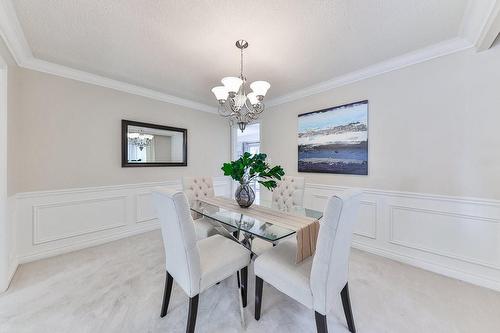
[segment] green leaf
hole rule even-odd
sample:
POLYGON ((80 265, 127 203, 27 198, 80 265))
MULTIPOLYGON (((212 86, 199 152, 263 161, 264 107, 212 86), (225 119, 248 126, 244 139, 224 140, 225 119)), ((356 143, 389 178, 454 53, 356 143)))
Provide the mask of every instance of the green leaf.
POLYGON ((265 162, 267 155, 263 153, 255 154, 253 155, 246 151, 239 159, 226 163, 224 163, 221 169, 224 173, 225 176, 229 176, 233 179, 240 182, 246 177, 246 180, 252 180, 256 179, 265 187, 270 190, 274 189, 277 185, 275 180, 281 180, 285 173, 281 166, 270 167, 268 163, 265 162))
POLYGON ((277 182, 273 180, 269 180, 267 181, 259 181, 259 183, 266 187, 268 190, 272 190, 277 187, 277 182))

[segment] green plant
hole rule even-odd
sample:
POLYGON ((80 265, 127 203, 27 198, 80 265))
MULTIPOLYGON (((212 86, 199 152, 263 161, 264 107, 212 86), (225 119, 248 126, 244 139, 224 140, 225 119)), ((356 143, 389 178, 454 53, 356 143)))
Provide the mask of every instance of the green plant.
POLYGON ((277 185, 276 180, 281 180, 281 178, 285 173, 282 167, 278 165, 270 168, 269 164, 265 162, 267 155, 263 153, 253 155, 247 152, 245 152, 239 159, 223 164, 222 168, 221 168, 225 176, 229 176, 236 181, 241 183, 245 183, 256 180, 265 187, 270 190, 273 190, 277 185))

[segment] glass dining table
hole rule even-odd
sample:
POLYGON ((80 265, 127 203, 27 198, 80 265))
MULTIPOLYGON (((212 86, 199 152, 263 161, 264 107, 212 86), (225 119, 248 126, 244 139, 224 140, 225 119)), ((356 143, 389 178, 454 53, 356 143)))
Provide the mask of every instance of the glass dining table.
MULTIPOLYGON (((197 200, 192 205, 191 210, 209 219, 220 234, 226 237, 238 242, 251 251, 253 255, 257 255, 252 250, 252 241, 256 238, 275 244, 279 241, 296 233, 297 231, 274 224, 246 214, 203 201, 197 200)), ((258 205, 288 214, 310 217, 319 220, 323 214, 321 211, 314 210, 302 207, 298 207, 288 210, 284 210, 272 205, 271 201, 261 200, 253 205, 258 205)))

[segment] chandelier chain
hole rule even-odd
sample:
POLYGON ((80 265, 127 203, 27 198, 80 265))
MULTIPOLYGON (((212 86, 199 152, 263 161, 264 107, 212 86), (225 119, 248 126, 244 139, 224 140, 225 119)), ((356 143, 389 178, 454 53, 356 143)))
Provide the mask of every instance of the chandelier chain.
POLYGON ((240 49, 240 55, 241 53, 240 60, 240 76, 243 81, 243 49, 240 49))

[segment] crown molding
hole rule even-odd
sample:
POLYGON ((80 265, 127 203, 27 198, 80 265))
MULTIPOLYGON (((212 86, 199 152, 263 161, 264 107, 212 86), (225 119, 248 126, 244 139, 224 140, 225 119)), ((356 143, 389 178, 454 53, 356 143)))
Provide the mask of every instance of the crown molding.
POLYGON ((455 38, 437 44, 384 61, 353 72, 348 73, 334 78, 293 92, 270 100, 266 104, 270 107, 286 103, 313 95, 321 93, 366 79, 413 65, 468 49, 474 47, 470 42, 462 38, 455 38))
POLYGON ((500 31, 500 0, 469 0, 464 15, 459 35, 463 38, 469 40, 475 47, 477 51, 482 51, 490 48, 500 31))
POLYGON ((25 68, 83 82, 152 99, 201 111, 212 113, 217 113, 217 108, 204 104, 190 100, 171 95, 155 90, 117 80, 61 65, 35 58, 26 39, 11 0, 0 0, 0 33, 14 59, 19 67, 25 68))
POLYGON ((478 37, 478 38, 475 42, 475 46, 478 52, 484 51, 491 48, 497 37, 500 33, 500 1, 496 0, 490 10, 478 37))
POLYGON ((31 50, 24 35, 23 31, 19 22, 13 5, 10 0, 0 0, 0 35, 5 42, 7 47, 17 64, 22 67, 23 62, 27 59, 33 57, 31 50))
POLYGON ((53 63, 32 57, 24 61, 22 67, 29 69, 75 80, 124 92, 152 99, 201 111, 212 113, 217 113, 217 109, 208 105, 167 94, 155 90, 112 79, 102 76, 64 66, 53 63))

